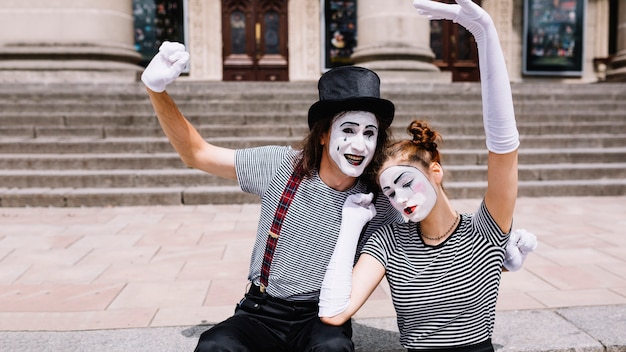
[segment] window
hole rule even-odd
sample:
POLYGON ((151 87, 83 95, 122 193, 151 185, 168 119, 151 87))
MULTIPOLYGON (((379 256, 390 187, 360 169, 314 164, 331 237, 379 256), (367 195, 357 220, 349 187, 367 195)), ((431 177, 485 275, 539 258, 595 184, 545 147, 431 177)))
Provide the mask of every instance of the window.
POLYGON ((340 0, 324 0, 324 7, 325 20, 324 31, 324 67, 329 68, 352 64, 351 56, 357 44, 357 5, 356 0, 338 1, 340 0))
POLYGON ((185 0, 133 0, 135 47, 142 57, 141 65, 146 66, 147 64, 158 51, 161 44, 165 41, 173 41, 185 43, 185 18, 184 14, 185 0))

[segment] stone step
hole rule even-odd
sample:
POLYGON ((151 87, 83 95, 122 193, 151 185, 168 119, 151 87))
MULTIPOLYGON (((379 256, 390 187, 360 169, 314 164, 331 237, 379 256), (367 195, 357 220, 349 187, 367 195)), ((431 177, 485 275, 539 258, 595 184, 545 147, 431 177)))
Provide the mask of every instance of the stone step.
MULTIPOLYGON (((33 113, 23 114, 6 114, 0 110, 0 124, 3 128, 12 127, 83 127, 87 126, 118 127, 158 127, 158 121, 152 111, 139 114, 119 114, 106 111, 93 111, 81 113, 73 113, 58 111, 54 111, 38 114, 33 113)), ((197 127, 205 125, 230 125, 239 126, 269 124, 273 126, 281 125, 296 126, 306 126, 306 112, 296 113, 273 113, 252 112, 238 113, 228 112, 218 113, 207 111, 200 113, 190 113, 184 112, 186 117, 197 127)), ((618 125, 626 123, 625 112, 626 108, 612 111, 586 111, 571 110, 565 111, 547 110, 542 112, 528 113, 516 113, 517 123, 522 127, 528 124, 535 125, 540 124, 567 125, 600 123, 604 124, 611 123, 618 125)), ((465 111, 449 112, 423 109, 406 112, 397 111, 392 127, 397 128, 405 128, 408 123, 416 118, 426 120, 434 124, 451 125, 482 124, 482 116, 480 111, 469 112, 465 111)))
MULTIPOLYGON (((1 115, 18 118, 25 115, 44 114, 52 112, 75 115, 82 115, 106 111, 110 114, 131 115, 146 115, 153 114, 153 107, 147 102, 134 102, 123 104, 92 102, 69 102, 65 103, 30 103, 18 104, 4 103, 1 115)), ((245 102, 233 101, 206 101, 195 103, 179 103, 178 106, 185 115, 204 114, 233 114, 253 112, 262 113, 271 116, 282 113, 287 113, 297 116, 305 116, 314 99, 301 102, 289 101, 249 101, 245 102)), ((595 114, 626 110, 626 102, 604 101, 593 101, 535 102, 525 104, 515 103, 515 113, 521 116, 539 114, 550 111, 566 115, 572 113, 580 114, 584 113, 595 114)), ((422 114, 430 115, 435 113, 442 117, 446 113, 461 113, 481 115, 482 105, 480 101, 470 103, 466 102, 446 101, 417 103, 413 102, 402 102, 395 100, 396 108, 399 115, 422 114)))
MULTIPOLYGON (((0 154, 0 170, 65 170, 69 169, 94 170, 127 170, 150 169, 182 169, 186 168, 176 153, 170 150, 168 152, 158 153, 132 153, 128 152, 114 153, 79 153, 67 154, 45 153, 36 154, 26 153, 20 153, 0 154)), ((621 163, 626 161, 626 147, 620 148, 594 148, 572 149, 564 148, 548 149, 544 148, 536 149, 521 148, 519 152, 519 159, 520 167, 527 165, 589 164, 600 163, 621 163)), ((469 165, 486 165, 487 157, 486 149, 482 148, 458 150, 446 149, 441 150, 444 166, 469 165)))
MULTIPOLYGON (((43 126, 38 124, 29 126, 0 126, 0 137, 48 138, 53 137, 127 138, 140 137, 158 138, 165 136, 160 126, 153 124, 146 126, 127 126, 123 125, 111 126, 88 125, 70 126, 43 126)), ((308 132, 308 126, 304 123, 293 125, 279 124, 275 125, 258 123, 246 125, 224 124, 199 124, 195 126, 202 136, 207 138, 227 136, 238 137, 252 137, 262 135, 266 136, 271 135, 282 137, 305 136, 308 132)), ((524 136, 555 135, 568 135, 584 133, 589 134, 626 134, 626 120, 619 122, 582 122, 574 124, 523 122, 518 123, 519 133, 524 136)), ((453 138, 457 135, 467 135, 484 136, 484 131, 482 123, 447 123, 435 121, 431 123, 446 139, 453 138)), ((399 120, 391 129, 395 137, 402 138, 405 134, 405 128, 399 127, 399 120)))
MULTIPOLYGON (((90 138, 85 137, 65 138, 7 138, 0 140, 0 153, 63 153, 126 153, 130 152, 145 153, 155 153, 170 152, 172 148, 168 140, 164 137, 102 138, 98 137, 90 138)), ((540 135, 534 136, 524 135, 520 136, 522 148, 615 148, 626 147, 626 134, 590 134, 582 138, 571 135, 540 135)), ((228 148, 241 148, 274 144, 296 146, 303 136, 268 136, 256 137, 249 136, 245 138, 235 137, 216 137, 206 138, 206 140, 216 145, 228 148)), ((443 146, 448 149, 478 149, 483 148, 485 144, 484 137, 468 135, 447 136, 443 146)))
MULTIPOLYGON (((13 170, 0 170, 0 184, 6 188, 122 188, 140 187, 144 188, 161 187, 188 187, 208 185, 213 186, 238 185, 235 181, 221 178, 192 169, 94 170, 75 169, 55 170, 43 170, 15 169, 13 170)), ((626 163, 605 164, 601 163, 577 164, 542 165, 536 164, 519 166, 519 181, 554 181, 571 179, 584 180, 615 179, 626 179, 626 163)), ((445 168, 446 174, 446 182, 473 182, 486 179, 486 165, 449 165, 445 168)))
POLYGON ((154 187, 182 187, 206 185, 217 186, 229 185, 234 186, 238 184, 234 181, 217 177, 195 169, 152 169, 130 170, 88 170, 78 169, 56 170, 16 170, 0 170, 0 184, 7 188, 122 188, 143 187, 147 188, 154 187))
MULTIPOLYGON (((115 188, 82 188, 78 189, 62 188, 34 188, 16 189, 0 188, 0 207, 39 207, 126 206, 153 205, 157 204, 166 205, 230 204, 247 203, 259 203, 258 197, 244 193, 236 186, 201 186, 197 187, 115 188)), ((626 194, 626 179, 610 180, 602 179, 599 180, 523 181, 519 183, 519 197, 595 196, 621 195, 626 194)), ((446 192, 450 197, 458 199, 469 198, 478 198, 484 196, 486 183, 481 181, 475 182, 452 182, 446 183, 446 192)))
MULTIPOLYGON (((142 83, 122 85, 0 85, 0 188, 0 206, 83 206, 228 203, 257 202, 256 197, 242 193, 233 181, 225 180, 185 167, 163 134, 142 83)), ((520 196, 626 195, 626 84, 569 85, 536 83, 512 85, 516 115, 522 142, 519 156, 520 196)), ((297 145, 308 130, 306 119, 308 109, 317 99, 316 82, 191 82, 177 81, 168 88, 181 110, 207 140, 219 146, 238 148, 266 145, 297 145)), ((396 137, 404 139, 406 125, 415 118, 426 119, 444 135, 442 150, 447 192, 454 198, 479 197, 484 194, 487 153, 485 149, 480 84, 382 84, 382 95, 396 103, 396 117, 391 130, 396 137)))
MULTIPOLYGON (((249 98, 260 97, 265 98, 278 97, 284 94, 293 94, 294 99, 305 94, 309 97, 317 98, 316 81, 295 82, 211 82, 189 81, 180 79, 168 86, 168 91, 172 96, 185 98, 204 97, 208 96, 221 97, 237 96, 243 98, 249 98)), ((34 100, 47 98, 60 99, 68 97, 88 98, 95 95, 121 100, 137 99, 146 97, 145 89, 140 82, 125 84, 108 84, 104 83, 88 84, 49 84, 45 85, 25 84, 8 84, 0 85, 0 96, 15 99, 30 99, 34 100)), ((568 100, 572 98, 578 100, 595 96, 600 97, 626 98, 624 83, 578 84, 566 84, 547 82, 525 83, 512 83, 512 90, 514 97, 529 97, 529 99, 563 99, 568 100)), ((381 93, 401 98, 411 98, 418 99, 425 95, 444 95, 480 96, 481 83, 456 83, 452 84, 440 83, 389 83, 382 81, 381 93)))

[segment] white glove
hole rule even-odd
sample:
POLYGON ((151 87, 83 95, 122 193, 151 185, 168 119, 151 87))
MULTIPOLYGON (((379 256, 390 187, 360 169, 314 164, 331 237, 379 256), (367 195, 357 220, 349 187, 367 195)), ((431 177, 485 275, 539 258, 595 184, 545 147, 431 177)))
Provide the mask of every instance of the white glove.
POLYGON ((168 84, 174 81, 182 72, 189 61, 190 57, 183 44, 174 42, 165 41, 160 47, 158 52, 147 66, 141 77, 142 82, 151 90, 155 92, 163 92, 168 84))
POLYGON ((510 233, 506 249, 505 257, 503 265, 508 271, 516 271, 521 268, 527 255, 536 249, 538 244, 537 239, 535 235, 523 229, 518 229, 510 233))
POLYGON ((483 119, 486 137, 487 148, 492 152, 499 154, 505 154, 516 150, 519 146, 519 135, 516 125, 510 82, 504 58, 494 23, 488 13, 470 0, 456 0, 457 4, 446 4, 428 0, 414 0, 413 3, 420 14, 425 15, 432 19, 448 19, 460 24, 473 34, 478 46, 483 106, 483 119))
POLYGON ((319 307, 319 317, 332 317, 344 311, 349 306, 352 283, 352 272, 355 254, 360 235, 363 228, 376 214, 375 206, 372 204, 373 194, 356 194, 349 196, 346 200, 342 209, 342 221, 339 236, 334 251, 332 255, 320 290, 319 307))

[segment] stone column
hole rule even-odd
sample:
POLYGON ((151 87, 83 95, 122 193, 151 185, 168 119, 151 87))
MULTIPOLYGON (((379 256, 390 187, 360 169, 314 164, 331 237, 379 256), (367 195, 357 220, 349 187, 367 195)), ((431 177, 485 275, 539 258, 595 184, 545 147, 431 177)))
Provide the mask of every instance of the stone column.
POLYGON ((134 47, 132 0, 4 0, 0 12, 0 82, 70 82, 135 81, 141 69, 136 63, 141 59, 134 47))
POLYGON ((321 10, 320 6, 320 1, 306 0, 290 0, 289 5, 289 33, 288 37, 289 53, 289 73, 290 81, 316 81, 320 78, 322 50, 320 44, 321 40, 320 15, 321 10))
POLYGON ((427 18, 418 14, 411 1, 403 0, 359 0, 357 10, 358 43, 352 57, 356 65, 366 67, 375 71, 380 75, 383 82, 398 81, 412 82, 416 81, 443 82, 451 82, 451 76, 450 72, 441 72, 432 62, 434 55, 430 47, 430 24, 427 18))
POLYGON ((616 54, 609 66, 606 76, 606 81, 626 81, 626 0, 620 0, 618 3, 618 26, 616 54))

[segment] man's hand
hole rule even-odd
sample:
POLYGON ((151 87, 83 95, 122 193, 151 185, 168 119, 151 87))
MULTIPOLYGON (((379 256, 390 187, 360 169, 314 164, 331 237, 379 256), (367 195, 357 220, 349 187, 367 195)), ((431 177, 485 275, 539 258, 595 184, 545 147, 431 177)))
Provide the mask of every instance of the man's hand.
POLYGON ((158 52, 151 61, 144 71, 141 77, 142 82, 151 90, 155 92, 163 92, 168 84, 174 81, 182 72, 189 61, 189 53, 185 50, 185 46, 180 43, 165 41, 160 47, 158 52))
POLYGON ((354 194, 347 197, 342 209, 342 224, 348 224, 351 226, 363 228, 376 214, 375 206, 372 203, 373 197, 373 193, 366 194, 354 194))

